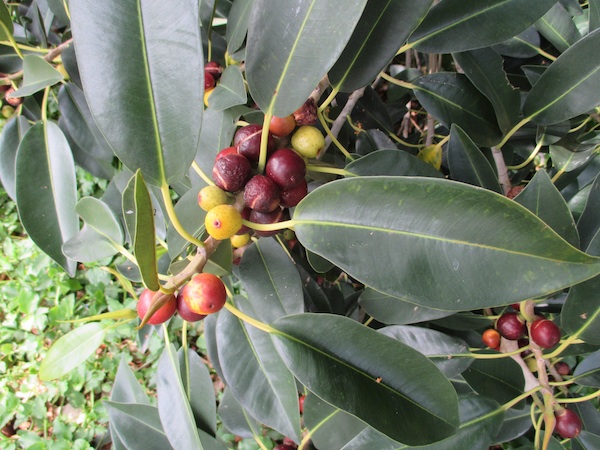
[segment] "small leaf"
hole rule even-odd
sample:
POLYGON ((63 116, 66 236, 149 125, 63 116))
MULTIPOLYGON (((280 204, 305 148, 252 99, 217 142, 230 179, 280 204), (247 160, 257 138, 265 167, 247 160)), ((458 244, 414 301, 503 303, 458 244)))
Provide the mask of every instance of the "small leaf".
POLYGON ((421 160, 430 165, 434 167, 438 172, 441 168, 442 158, 442 147, 437 145, 433 145, 425 146, 419 150, 416 156, 421 160))
POLYGON ((560 2, 557 2, 546 14, 535 23, 536 29, 557 49, 562 53, 578 40, 582 37, 573 21, 571 14, 569 14, 560 2))
POLYGON ((600 102, 597 86, 600 85, 600 64, 597 59, 588 57, 600 47, 600 30, 596 30, 574 44, 556 59, 544 72, 537 83, 533 87, 526 98, 523 108, 523 113, 538 125, 547 125, 560 122, 587 112, 597 107, 600 102))
POLYGON ((329 403, 354 415, 393 439, 412 445, 422 445, 443 439, 453 434, 458 426, 458 404, 455 392, 449 382, 427 358, 409 347, 345 317, 326 314, 299 314, 278 319, 273 325, 275 331, 273 337, 280 355, 299 381, 311 391, 329 403), (347 386, 353 386, 352 395, 348 395, 347 386))
POLYGON ((125 404, 105 400, 103 403, 106 407, 109 414, 111 429, 115 431, 121 443, 129 450, 168 450, 172 449, 161 424, 157 408, 153 406, 142 404, 125 404))
POLYGON ((83 323, 107 319, 113 320, 118 319, 133 319, 138 317, 137 312, 131 309, 125 308, 122 309, 108 312, 89 316, 78 319, 63 321, 66 323, 83 323))
POLYGON ((63 75, 50 64, 40 57, 35 55, 25 55, 23 59, 23 83, 21 87, 9 95, 10 98, 25 97, 40 91, 47 87, 55 84, 64 79, 63 75))
POLYGON ((245 40, 248 28, 248 24, 250 13, 254 3, 254 0, 238 0, 233 3, 228 18, 226 31, 227 49, 228 54, 232 54, 241 48, 245 40))
POLYGON ((223 72, 218 85, 214 89, 210 96, 210 108, 219 111, 224 110, 237 105, 244 105, 247 101, 247 95, 242 73, 239 67, 235 65, 230 65, 223 72))
POLYGON ((110 398, 111 402, 124 403, 133 403, 150 405, 149 400, 144 390, 132 371, 129 365, 126 361, 126 357, 122 356, 120 361, 110 398))
POLYGON ((570 172, 587 164, 594 155, 596 150, 594 145, 586 145, 580 144, 575 150, 571 150, 558 145, 550 145, 549 148, 554 167, 559 170, 566 172, 570 172))
POLYGON ((357 176, 377 176, 381 175, 396 176, 410 176, 443 177, 443 174, 415 156, 402 150, 392 149, 381 149, 370 153, 348 164, 344 169, 350 174, 357 176))
POLYGON ((600 351, 597 351, 586 356, 582 361, 578 363, 573 374, 575 383, 579 385, 600 388, 600 351))
POLYGON ((168 440, 175 450, 202 449, 201 443, 192 411, 188 401, 185 389, 182 383, 177 354, 173 345, 167 345, 160 358, 157 371, 157 385, 158 413, 168 440))
POLYGON ((50 380, 59 378, 63 376, 83 362, 96 351, 103 341, 106 333, 105 328, 99 323, 96 322, 83 325, 71 331, 57 340, 49 350, 42 362, 39 373, 41 380, 50 380))

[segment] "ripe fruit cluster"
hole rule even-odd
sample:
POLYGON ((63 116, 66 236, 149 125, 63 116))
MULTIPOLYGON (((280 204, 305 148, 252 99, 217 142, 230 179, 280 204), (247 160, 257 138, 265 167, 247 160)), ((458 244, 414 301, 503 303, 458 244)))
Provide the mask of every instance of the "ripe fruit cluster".
MULTIPOLYGON (((529 328, 529 338, 540 347, 546 349, 554 347, 560 342, 561 336, 560 330, 554 322, 541 316, 537 316, 531 324, 529 328)), ((503 338, 510 340, 519 340, 525 337, 527 333, 527 327, 524 319, 520 313, 512 312, 508 312, 501 315, 496 322, 496 329, 503 338)))
MULTIPOLYGON (((227 294, 225 286, 219 277, 209 273, 201 273, 193 275, 190 280, 182 287, 177 295, 173 294, 169 296, 165 304, 155 312, 148 321, 149 324, 156 325, 163 323, 170 319, 176 312, 185 320, 189 322, 195 322, 204 319, 207 315, 215 313, 222 309, 227 299, 227 294)), ((138 316, 142 319, 146 314, 151 304, 152 299, 155 293, 149 289, 145 289, 141 294, 137 306, 138 316)))

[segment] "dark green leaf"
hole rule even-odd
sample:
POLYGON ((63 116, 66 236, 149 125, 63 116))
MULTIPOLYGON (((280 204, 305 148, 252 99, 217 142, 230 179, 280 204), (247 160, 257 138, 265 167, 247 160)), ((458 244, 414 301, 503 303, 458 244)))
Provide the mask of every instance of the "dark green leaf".
POLYGON ((29 129, 23 138, 17 152, 16 163, 16 197, 21 221, 30 238, 47 254, 62 266, 67 273, 74 275, 76 268, 76 262, 64 256, 61 246, 79 231, 79 221, 75 211, 76 191, 75 169, 71 153, 65 136, 54 122, 40 122, 29 129))
POLYGON ((159 361, 157 372, 157 385, 158 413, 168 440, 175 450, 201 449, 202 447, 193 414, 182 381, 177 354, 173 345, 169 344, 165 348, 159 361))
POLYGON ((110 399, 112 402, 125 403, 133 403, 150 405, 150 403, 144 390, 127 363, 125 356, 122 356, 119 365, 112 390, 110 399))
MULTIPOLYGON (((248 413, 261 422, 298 442, 300 438, 300 419, 298 409, 298 396, 294 378, 279 356, 269 335, 251 326, 243 324, 240 320, 227 311, 220 311, 216 329, 216 337, 220 365, 229 388, 248 413)), ((246 313, 254 317, 254 312, 247 299, 237 298, 236 305, 246 313)))
POLYGON ((570 172, 581 167, 589 162, 589 161, 595 154, 595 146, 579 145, 574 151, 558 145, 550 145, 549 148, 554 167, 559 170, 566 172, 570 172))
POLYGON ((600 94, 597 88, 600 83, 600 64, 597 58, 590 58, 600 47, 600 30, 596 30, 574 44, 556 59, 544 72, 537 83, 533 87, 526 98, 523 108, 524 114, 536 123, 542 125, 548 125, 572 118, 595 108, 600 102, 600 94))
POLYGON ((514 200, 531 211, 551 227, 562 237, 573 246, 579 247, 579 238, 576 226, 574 220, 566 202, 560 192, 556 188, 545 170, 538 170, 534 176, 524 189, 514 200))
POLYGON ((598 273, 600 261, 572 247, 528 210, 501 195, 461 183, 432 178, 390 177, 363 177, 338 180, 313 190, 295 209, 293 220, 297 238, 308 249, 327 258, 352 276, 374 289, 423 306, 448 310, 466 310, 511 303, 548 294, 590 278, 598 273))
POLYGON ((504 358, 500 359, 475 359, 471 365, 461 374, 472 388, 481 395, 495 400, 501 404, 509 401, 522 394, 525 383, 521 367, 513 360, 509 358, 504 358))
POLYGON ((423 0, 415 3, 407 0, 386 0, 377 2, 368 2, 358 23, 346 47, 328 74, 332 85, 341 87, 341 92, 351 92, 372 82, 391 60, 410 34, 425 16, 433 0, 423 0))
POLYGON ((162 2, 121 2, 117 6, 99 2, 90 3, 83 0, 69 1, 78 67, 93 118, 120 160, 133 172, 140 169, 148 183, 156 185, 178 181, 186 174, 197 151, 203 107, 203 61, 198 14, 190 11, 191 4, 185 0, 174 0, 167 9, 162 2), (108 29, 113 30, 108 35, 104 32, 108 29), (119 80, 108 84, 106 80, 119 80))
MULTIPOLYGON (((581 247, 585 251, 590 252, 589 245, 593 241, 600 242, 594 239, 600 231, 600 176, 596 176, 591 186, 584 209, 577 223, 577 227, 580 235, 581 247)), ((597 252, 591 252, 593 254, 597 254, 597 252)))
POLYGON ((249 22, 247 49, 246 72, 250 94, 261 110, 282 117, 289 115, 302 105, 322 78, 333 65, 343 50, 366 5, 366 0, 347 0, 342 8, 337 0, 302 0, 297 2, 292 9, 288 3, 277 0, 263 0, 254 4, 249 22))
POLYGON ((245 251, 239 267, 239 277, 256 314, 257 318, 269 324, 280 317, 291 314, 304 312, 304 305, 302 287, 300 277, 294 263, 276 239, 259 239, 245 251))
POLYGON ((1 6, 0 4, 0 20, 1 24, 0 33, 0 40, 8 41, 10 36, 13 34, 14 30, 13 24, 10 13, 5 3, 3 1, 1 6))
POLYGON ((530 411, 530 407, 527 406, 523 409, 516 409, 512 408, 505 411, 502 425, 494 438, 494 442, 497 443, 510 441, 522 435, 532 427, 530 411))
POLYGON ((458 125, 452 124, 448 146, 447 155, 450 174, 453 180, 459 181, 488 189, 500 193, 502 192, 497 176, 494 170, 488 160, 481 151, 469 137, 458 125))
POLYGON ((402 150, 392 149, 381 149, 370 153, 348 164, 345 169, 350 175, 361 176, 377 176, 381 175, 396 176, 422 176, 443 178, 443 174, 431 166, 415 156, 402 150))
POLYGON ((11 199, 16 200, 16 188, 15 173, 16 169, 15 165, 17 150, 23 136, 29 128, 29 123, 25 117, 18 115, 8 120, 3 127, 0 137, 0 181, 2 185, 11 199))
POLYGON ((462 74, 440 72, 421 77, 414 81, 414 94, 427 111, 439 120, 448 128, 453 124, 459 125, 477 144, 484 146, 491 146, 497 144, 502 136, 497 124, 495 112, 489 100, 462 74))
POLYGON ((138 266, 144 283, 147 288, 153 291, 158 291, 160 287, 158 276, 158 270, 155 243, 154 210, 148 189, 145 183, 141 172, 138 170, 129 183, 123 194, 123 214, 130 234, 133 240, 133 247, 138 266))
POLYGON ((423 52, 446 53, 464 51, 488 46, 500 43, 518 34, 526 29, 544 14, 554 4, 556 0, 538 0, 534 3, 528 0, 480 0, 476 2, 465 2, 461 0, 444 0, 432 8, 418 28, 410 37, 409 43, 418 50, 423 52))
POLYGON ((600 0, 589 0, 589 9, 588 7, 589 15, 589 30, 590 32, 600 28, 600 0))
POLYGON ((418 351, 429 358, 444 374, 447 378, 451 378, 463 372, 472 362, 471 358, 452 357, 452 355, 469 353, 468 346, 465 342, 458 338, 450 336, 438 331, 414 326, 388 326, 379 330, 380 333, 393 338, 418 351))
POLYGON ((506 134, 518 121, 520 109, 520 91, 512 87, 503 68, 504 62, 498 53, 489 48, 483 48, 466 52, 454 53, 454 58, 472 83, 482 94, 486 96, 493 106, 500 129, 506 134))
POLYGON ((536 29, 532 26, 510 39, 494 46, 492 48, 500 54, 517 58, 530 58, 539 54, 540 42, 540 36, 536 29))
POLYGON ((236 0, 232 6, 228 18, 226 31, 227 51, 230 55, 236 52, 243 45, 248 29, 248 22, 251 10, 255 0, 236 0))
POLYGON ((359 302, 362 308, 371 316, 382 323, 389 324, 402 325, 423 322, 448 316, 454 313, 451 311, 446 311, 428 308, 411 303, 400 298, 387 295, 374 290, 367 288, 359 298, 359 302))
POLYGON ((587 356, 580 362, 579 362, 573 374, 575 383, 585 386, 600 388, 600 351, 597 351, 587 356))
POLYGON ((23 59, 23 85, 9 96, 10 98, 23 97, 31 95, 57 83, 64 79, 63 75, 59 72, 49 63, 39 56, 35 55, 25 55, 23 59))
POLYGON ((449 382, 427 358, 411 348, 345 317, 326 314, 301 314, 284 317, 274 322, 273 327, 277 330, 273 335, 277 347, 286 364, 302 384, 329 403, 354 415, 393 439, 413 445, 420 445, 444 439, 454 433, 458 425, 458 407, 456 395, 449 382), (352 391, 348 391, 347 386, 353 386, 352 391))
POLYGON ((247 95, 242 73, 239 67, 235 65, 231 65, 224 70, 220 79, 219 83, 214 89, 210 96, 209 101, 210 108, 219 111, 227 109, 233 106, 246 104, 247 100, 247 95))
POLYGON ((535 27, 540 33, 544 37, 557 49, 561 52, 565 51, 573 44, 582 37, 573 21, 571 14, 569 14, 559 1, 546 13, 546 14, 535 23, 535 27))
MULTIPOLYGON (((591 433, 584 430, 582 430, 580 434, 575 438, 577 443, 581 445, 584 450, 592 450, 600 448, 600 436, 591 433)), ((574 446, 573 449, 577 449, 574 446)))
POLYGON ((259 436, 261 432, 261 426, 259 422, 254 419, 245 411, 230 390, 226 387, 219 402, 218 415, 222 422, 229 432, 238 436, 246 438, 251 438, 254 436, 259 436))
POLYGON ((92 322, 80 326, 58 339, 48 351, 40 366, 39 376, 43 380, 50 380, 60 378, 91 356, 103 342, 106 331, 104 327, 98 322, 92 322))
POLYGON ((163 425, 161 424, 157 408, 153 406, 138 404, 126 404, 109 401, 102 402, 106 407, 108 411, 111 425, 111 429, 115 431, 121 443, 129 450, 168 450, 173 448, 170 444, 163 429, 163 425))

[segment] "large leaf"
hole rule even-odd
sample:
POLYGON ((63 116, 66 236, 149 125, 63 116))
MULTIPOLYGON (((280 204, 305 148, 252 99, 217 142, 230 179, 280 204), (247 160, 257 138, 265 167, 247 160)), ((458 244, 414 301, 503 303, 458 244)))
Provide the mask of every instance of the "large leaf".
POLYGON ((600 272, 600 260, 585 254, 571 246, 528 210, 501 195, 461 183, 432 178, 390 177, 365 177, 338 180, 315 189, 295 209, 293 219, 297 237, 305 247, 333 262, 349 274, 374 289, 424 306, 448 310, 466 310, 511 303, 548 294, 592 277, 600 272))
POLYGON ((15 164, 18 147, 24 134, 30 127, 29 123, 25 117, 19 115, 8 120, 3 127, 0 137, 0 181, 2 185, 11 199, 16 200, 16 195, 15 164))
POLYGON ((414 81, 415 88, 414 93, 419 101, 431 115, 437 118, 448 128, 453 124, 459 125, 476 143, 485 146, 491 146, 497 144, 501 138, 501 133, 498 127, 494 110, 488 99, 470 83, 465 75, 447 72, 440 72, 421 77, 414 81))
POLYGON ((169 450, 173 448, 170 444, 167 438, 159 417, 157 408, 153 406, 142 404, 129 404, 106 401, 104 403, 108 411, 111 425, 111 429, 115 432, 119 440, 127 450, 169 450))
POLYGON ((326 314, 301 314, 281 318, 274 322, 274 340, 282 358, 299 381, 311 391, 329 403, 356 416, 381 432, 398 441, 412 445, 422 445, 443 439, 455 433, 458 425, 458 403, 456 395, 447 378, 423 355, 411 348, 345 317, 326 314))
POLYGON ((536 123, 542 125, 548 125, 572 118, 580 114, 588 112, 600 104, 600 92, 597 88, 600 84, 600 63, 598 59, 589 56, 596 54, 600 44, 600 30, 596 30, 570 47, 552 63, 529 92, 523 107, 524 114, 536 123))
POLYGON ((292 8, 288 3, 277 0, 262 0, 254 4, 249 21, 247 49, 246 72, 250 94, 261 110, 282 117, 289 115, 302 105, 322 78, 333 65, 346 45, 366 5, 367 0, 346 0, 342 9, 337 0, 298 0, 292 8))
POLYGON ((295 265, 286 252, 275 239, 260 239, 249 247, 244 253, 242 260, 239 266, 239 277, 259 319, 269 323, 285 315, 304 312, 303 294, 301 280, 295 265))
POLYGON ((98 322, 93 322, 79 326, 70 332, 58 339, 50 349, 41 364, 39 375, 42 380, 50 380, 60 378, 74 368, 85 361, 88 357, 92 355, 103 342, 106 331, 104 327, 98 322))
POLYGON ((534 2, 527 0, 479 0, 475 2, 459 0, 444 0, 432 8, 423 21, 409 39, 409 43, 421 52, 446 53, 463 51, 485 47, 502 42, 513 37, 526 29, 538 19, 554 4, 557 0, 538 0, 534 2))
POLYGON ((76 186, 74 162, 65 136, 55 123, 46 121, 37 124, 30 128, 23 138, 17 152, 16 163, 16 197, 21 221, 30 238, 47 254, 58 263, 72 276, 76 269, 76 262, 66 257, 62 252, 61 246, 77 233, 79 228, 79 220, 75 211, 76 195, 76 186))
MULTIPOLYGON (((300 438, 300 419, 298 409, 298 396, 294 378, 281 359, 269 335, 249 325, 245 325, 237 318, 227 311, 221 311, 217 322, 216 333, 219 361, 226 381, 233 394, 250 415, 261 422, 298 442, 300 438)), ((237 299, 236 305, 252 317, 254 313, 248 301, 244 299, 237 299)))
POLYGON ((432 3, 432 0, 423 0, 416 2, 408 0, 369 1, 346 47, 328 74, 332 86, 340 86, 342 92, 350 92, 365 86, 374 80, 395 55, 398 49, 424 17, 432 3))
POLYGON ((203 61, 198 14, 190 11, 191 3, 185 0, 173 0, 166 9, 163 1, 126 2, 110 3, 73 0, 69 2, 78 68, 91 112, 99 128, 111 145, 118 158, 132 171, 141 170, 148 183, 156 185, 175 182, 185 175, 197 151, 203 106, 203 61))

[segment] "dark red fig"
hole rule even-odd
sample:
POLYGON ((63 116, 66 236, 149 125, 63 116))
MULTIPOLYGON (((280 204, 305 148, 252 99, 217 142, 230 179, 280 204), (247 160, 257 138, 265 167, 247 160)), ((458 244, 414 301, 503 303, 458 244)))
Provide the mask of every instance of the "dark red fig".
POLYGON ((283 190, 287 190, 296 186, 302 182, 306 174, 306 165, 304 159, 293 150, 286 148, 280 148, 273 153, 268 160, 265 169, 265 174, 275 182, 283 190))
POLYGON ((213 167, 212 178, 216 185, 225 190, 231 192, 238 192, 243 188, 250 177, 252 173, 252 168, 249 161, 239 154, 228 154, 217 159, 213 167))
MULTIPOLYGON (((279 207, 271 212, 267 213, 263 213, 253 210, 250 214, 249 220, 254 223, 261 224, 268 224, 277 223, 283 220, 284 216, 283 210, 279 207)), ((262 231, 254 230, 257 235, 265 237, 272 236, 278 233, 281 230, 267 231, 262 231)))
POLYGON ((524 336, 526 332, 526 326, 517 313, 505 313, 497 320, 496 324, 496 328, 501 335, 505 338, 511 340, 517 340, 524 336))
MULTIPOLYGON (((235 133, 233 144, 237 149, 239 154, 244 156, 253 163, 258 162, 260 155, 260 149, 262 133, 262 125, 252 124, 241 128, 235 133)), ((273 153, 277 146, 274 136, 270 133, 268 133, 267 150, 267 154, 273 153)))
MULTIPOLYGON (((154 313, 148 321, 149 324, 156 325, 164 323, 173 316, 176 310, 176 299, 174 295, 171 295, 165 304, 154 313)), ((144 291, 140 294, 137 306, 138 315, 142 320, 150 307, 155 292, 145 288, 144 291)))
POLYGON ((537 319, 531 324, 530 331, 530 337, 540 348, 552 348, 560 342, 561 336, 560 328, 552 321, 547 319, 537 319))
POLYGON ((304 178, 298 185, 289 189, 285 190, 281 192, 281 197, 280 202, 281 206, 288 208, 296 206, 308 193, 308 188, 307 183, 304 178))
POLYGON ((222 72, 222 68, 221 67, 217 62, 213 61, 208 61, 205 65, 204 69, 205 73, 210 73, 214 80, 218 80, 221 76, 222 72))
POLYGON ((216 86, 216 83, 214 78, 211 73, 205 71, 204 76, 204 91, 208 91, 212 89, 216 86))
POLYGON ((178 294, 177 299, 177 311, 181 318, 189 322, 196 322, 204 319, 207 315, 197 314, 190 310, 185 301, 183 301, 183 296, 178 294))
POLYGON ((554 431, 560 435, 564 439, 568 439, 573 438, 578 436, 582 429, 582 422, 580 418, 576 413, 569 409, 563 408, 563 409, 555 413, 556 421, 555 429, 554 431))
POLYGON ((234 147, 229 147, 222 149, 216 156, 215 161, 220 158, 229 154, 237 154, 237 149, 234 147))
POLYGON ((263 175, 256 175, 247 182, 244 191, 244 199, 246 206, 259 212, 266 213, 273 211, 279 206, 280 194, 279 187, 269 178, 263 175))

